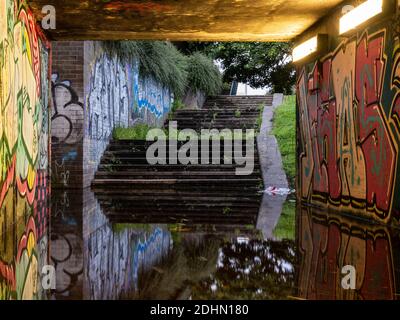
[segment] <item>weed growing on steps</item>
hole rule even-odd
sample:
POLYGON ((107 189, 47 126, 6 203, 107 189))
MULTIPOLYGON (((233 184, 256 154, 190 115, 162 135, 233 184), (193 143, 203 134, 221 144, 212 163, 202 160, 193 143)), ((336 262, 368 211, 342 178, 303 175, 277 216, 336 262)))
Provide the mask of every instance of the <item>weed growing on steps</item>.
MULTIPOLYGON (((168 140, 169 136, 175 137, 180 135, 185 129, 180 130, 174 129, 170 130, 166 129, 162 129, 144 124, 139 124, 133 127, 118 127, 114 128, 113 133, 113 140, 146 140, 147 135, 150 130, 155 129, 162 130, 166 136, 160 138, 168 140)), ((221 139, 234 140, 242 140, 251 139, 256 137, 255 131, 243 132, 239 133, 235 131, 230 132, 222 130, 218 134, 221 139)), ((187 139, 185 140, 194 139, 199 135, 196 133, 185 132, 187 139)), ((246 130, 247 126, 243 125, 243 129, 246 130)), ((213 130, 212 126, 208 130, 213 130)))

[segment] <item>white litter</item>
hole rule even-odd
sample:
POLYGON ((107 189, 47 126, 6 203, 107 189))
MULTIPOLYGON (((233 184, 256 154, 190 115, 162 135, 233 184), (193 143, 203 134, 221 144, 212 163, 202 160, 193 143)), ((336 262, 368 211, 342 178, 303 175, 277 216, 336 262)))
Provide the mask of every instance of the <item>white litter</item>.
POLYGON ((263 191, 269 195, 287 195, 293 193, 294 193, 294 191, 293 189, 285 188, 279 188, 272 186, 269 187, 265 189, 267 190, 263 191))

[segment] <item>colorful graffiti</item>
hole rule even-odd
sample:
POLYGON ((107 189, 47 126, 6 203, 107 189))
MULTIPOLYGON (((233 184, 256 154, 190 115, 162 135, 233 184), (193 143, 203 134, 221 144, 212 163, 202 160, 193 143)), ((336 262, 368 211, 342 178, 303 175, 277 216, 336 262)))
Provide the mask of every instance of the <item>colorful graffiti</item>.
MULTIPOLYGON (((297 93, 299 109, 300 145, 299 171, 300 175, 300 195, 304 201, 353 210, 385 222, 389 220, 392 213, 398 153, 397 140, 400 134, 393 127, 387 98, 391 96, 390 91, 383 94, 385 75, 390 65, 385 53, 386 47, 386 29, 372 34, 365 32, 357 39, 353 38, 343 43, 332 53, 313 64, 311 72, 306 72, 307 66, 301 71, 297 85, 297 93)), ((398 84, 395 70, 393 80, 394 85, 398 84)), ((394 101, 394 111, 398 102, 394 101)))
POLYGON ((49 196, 48 170, 49 126, 48 98, 49 84, 49 44, 36 25, 34 17, 23 1, 7 0, 0 3, 0 299, 26 299, 43 298, 45 294, 40 285, 40 271, 42 266, 47 263, 47 229, 49 214, 48 200, 49 196))
MULTIPOLYGON (((85 85, 86 106, 85 113, 85 121, 84 150, 83 159, 85 176, 84 187, 89 185, 102 155, 108 144, 114 128, 132 126, 138 123, 144 123, 154 126, 162 126, 171 106, 172 98, 169 90, 165 88, 149 77, 140 77, 138 63, 124 63, 115 56, 110 57, 102 52, 95 43, 89 43, 85 48, 85 61, 92 59, 94 64, 90 64, 88 81, 85 85), (94 48, 92 52, 89 48, 94 48), (93 56, 98 58, 93 60, 93 56)), ((58 171, 62 171, 62 165, 60 161, 58 171)))
POLYGON ((399 289, 396 285, 397 267, 393 264, 398 260, 394 253, 398 245, 398 235, 392 234, 390 230, 382 226, 365 224, 358 220, 346 218, 341 215, 327 214, 304 206, 299 213, 298 220, 299 235, 298 239, 299 261, 298 295, 300 298, 316 300, 323 299, 360 299, 364 300, 387 299, 395 299, 399 289), (342 268, 348 265, 354 266, 356 271, 355 290, 347 290, 342 288, 342 268))
MULTIPOLYGON (((144 230, 139 224, 136 228, 134 225, 111 225, 107 223, 98 228, 87 237, 85 247, 87 266, 85 278, 88 283, 88 291, 85 292, 85 299, 120 299, 124 294, 126 295, 137 290, 140 273, 150 270, 154 266, 164 257, 168 254, 171 247, 171 235, 169 231, 153 226, 149 226, 149 230, 144 230)), ((98 206, 98 212, 97 216, 102 216, 101 210, 98 206)))
POLYGON ((154 117, 159 118, 163 118, 169 112, 171 105, 171 93, 169 89, 165 88, 150 77, 140 77, 139 74, 138 65, 136 64, 133 68, 133 74, 132 76, 134 105, 137 106, 137 109, 134 108, 134 115, 136 111, 136 113, 138 118, 143 118, 143 113, 150 112, 154 117))

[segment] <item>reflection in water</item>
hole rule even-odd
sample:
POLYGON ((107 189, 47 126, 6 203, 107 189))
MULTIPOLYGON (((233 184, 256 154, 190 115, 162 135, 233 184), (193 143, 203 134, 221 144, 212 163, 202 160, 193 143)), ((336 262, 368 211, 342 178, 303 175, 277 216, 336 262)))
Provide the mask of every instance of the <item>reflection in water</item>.
POLYGON ((50 249, 51 255, 50 259, 56 270, 56 290, 53 291, 53 298, 60 299, 71 297, 78 299, 82 299, 83 263, 82 215, 83 205, 83 192, 72 192, 62 191, 62 192, 52 192, 52 221, 50 249))
POLYGON ((86 297, 92 299, 117 299, 125 295, 129 292, 136 292, 138 288, 138 281, 139 271, 145 271, 150 269, 164 256, 168 253, 170 246, 170 233, 161 227, 151 226, 145 229, 136 226, 132 226, 123 230, 113 230, 106 225, 89 235, 85 248, 87 259, 87 263, 85 273, 88 290, 86 297))
MULTIPOLYGON (((49 297, 41 284, 43 276, 40 272, 42 266, 50 262, 56 268, 56 289, 51 291, 51 299, 293 299, 396 299, 399 291, 399 230, 365 222, 348 216, 304 207, 297 208, 295 239, 264 239, 261 232, 252 225, 167 224, 111 223, 104 214, 93 193, 87 190, 83 192, 52 192, 52 219, 50 235, 45 211, 41 213, 40 201, 33 211, 19 198, 9 208, 17 208, 22 211, 8 209, 7 194, 1 210, 0 283, 0 299, 43 298, 49 297), (353 265, 356 271, 356 290, 346 290, 342 288, 342 268, 346 265, 353 265), (21 212, 18 216, 23 223, 10 223, 17 220, 12 212, 21 212)), ((289 219, 290 213, 286 212, 285 219, 289 219)), ((283 226, 291 225, 284 221, 283 226)))
POLYGON ((0 190, 0 300, 5 299, 47 299, 48 293, 41 284, 43 279, 42 269, 48 262, 48 226, 49 222, 47 200, 47 195, 49 191, 45 172, 38 171, 36 178, 35 192, 30 192, 25 185, 17 183, 20 188, 17 192, 13 187, 15 163, 9 171, 9 181, 3 184, 0 190))
POLYGON ((399 290, 398 278, 400 274, 398 268, 399 232, 380 225, 368 224, 359 220, 340 215, 304 208, 298 210, 298 226, 299 258, 300 262, 299 269, 299 284, 298 293, 300 297, 310 299, 394 299, 399 290), (354 266, 356 271, 356 290, 344 290, 341 285, 343 276, 341 273, 342 267, 348 265, 354 266))
POLYGON ((254 239, 239 238, 234 241, 227 242, 222 245, 219 251, 218 263, 216 271, 205 279, 194 285, 192 296, 195 299, 285 299, 293 295, 294 281, 294 277, 295 251, 294 242, 290 240, 276 241, 270 240, 266 241, 254 239))

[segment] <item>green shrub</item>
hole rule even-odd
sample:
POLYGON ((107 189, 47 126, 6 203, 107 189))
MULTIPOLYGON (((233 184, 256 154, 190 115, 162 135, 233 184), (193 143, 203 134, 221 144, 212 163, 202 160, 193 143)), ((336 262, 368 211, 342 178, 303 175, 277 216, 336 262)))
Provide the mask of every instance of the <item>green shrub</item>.
POLYGON ((107 55, 110 57, 116 56, 124 62, 128 63, 144 54, 141 45, 141 41, 103 41, 102 46, 107 55))
POLYGON ((151 76, 158 82, 172 91, 177 99, 184 96, 188 88, 192 89, 193 91, 200 90, 206 94, 211 95, 219 93, 222 85, 221 75, 218 69, 214 64, 212 59, 200 53, 195 53, 190 56, 186 56, 179 51, 172 43, 163 41, 104 41, 103 46, 104 50, 109 57, 117 56, 124 62, 128 62, 139 61, 139 66, 140 74, 144 76, 151 76))
POLYGON ((220 72, 217 66, 213 62, 210 58, 205 55, 198 52, 194 52, 188 59, 188 87, 194 91, 199 90, 203 92, 207 95, 214 95, 218 94, 221 90, 222 86, 222 77, 220 72))
POLYGON ((142 41, 141 46, 144 53, 139 56, 140 68, 140 73, 143 75, 148 75, 153 77, 157 81, 166 87, 170 88, 177 98, 181 97, 185 94, 187 79, 187 58, 176 49, 175 46, 168 42, 152 41, 142 41))

